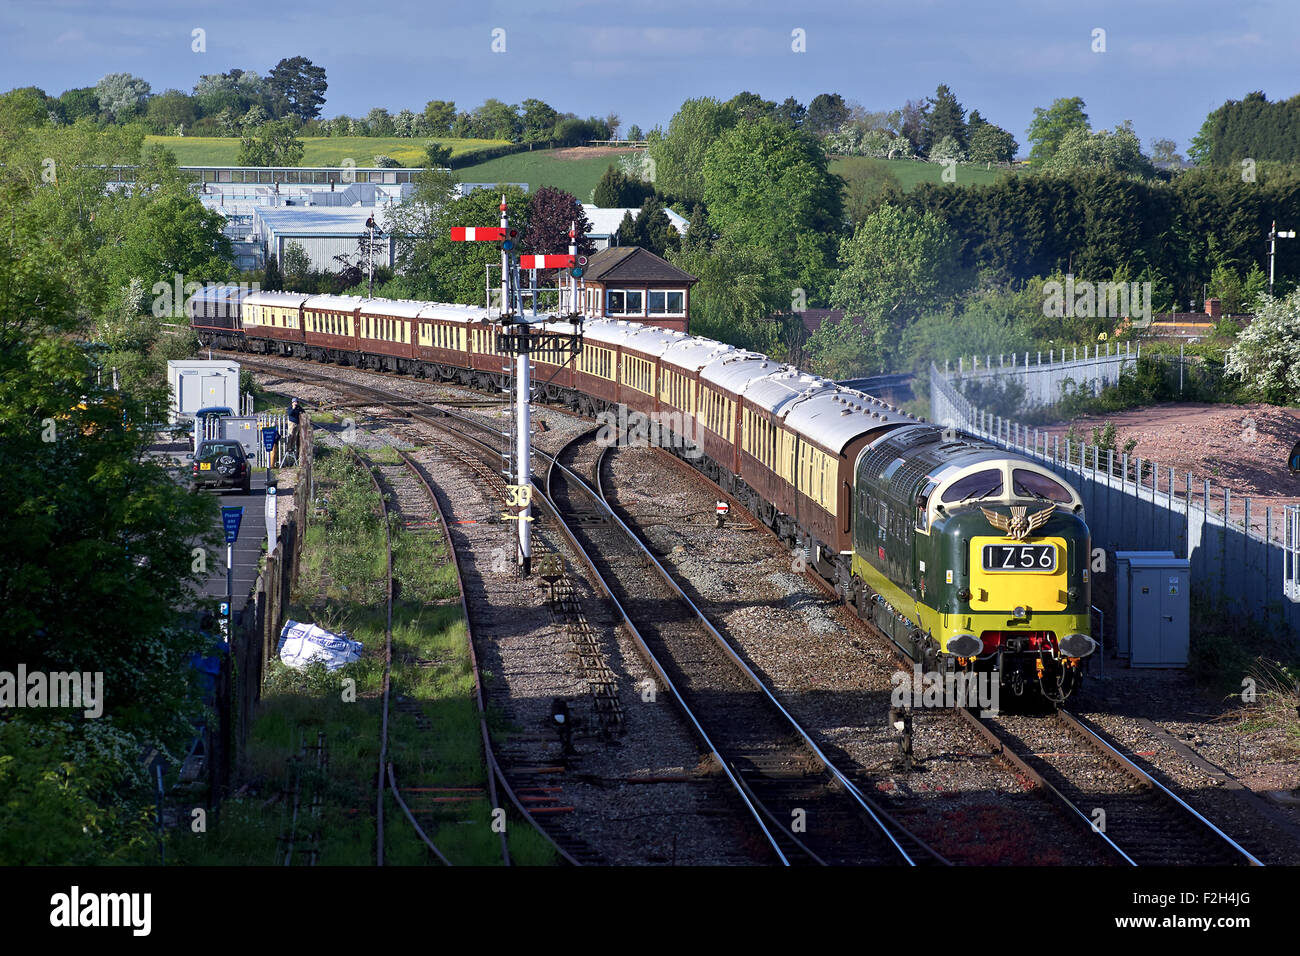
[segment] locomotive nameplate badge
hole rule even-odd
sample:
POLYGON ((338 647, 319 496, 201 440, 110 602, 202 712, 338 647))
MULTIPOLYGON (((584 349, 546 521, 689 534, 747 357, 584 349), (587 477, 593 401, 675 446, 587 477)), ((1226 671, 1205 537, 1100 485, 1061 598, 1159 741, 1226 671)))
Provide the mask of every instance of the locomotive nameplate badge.
POLYGON ((1031 515, 1027 515, 1027 506, 1012 506, 1010 518, 982 507, 982 512, 990 524, 1017 540, 1022 540, 1047 522, 1057 506, 1052 503, 1042 510, 1031 515))

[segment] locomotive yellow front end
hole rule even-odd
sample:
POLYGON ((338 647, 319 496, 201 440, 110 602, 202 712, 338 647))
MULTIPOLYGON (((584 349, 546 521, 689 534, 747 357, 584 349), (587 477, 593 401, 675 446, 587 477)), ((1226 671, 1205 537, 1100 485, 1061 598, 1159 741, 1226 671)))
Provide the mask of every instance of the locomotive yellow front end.
POLYGON ((946 618, 944 650, 949 654, 992 667, 1000 673, 1002 683, 1018 694, 1028 685, 1050 699, 1065 699, 1078 681, 1078 664, 1097 649, 1090 628, 1090 544, 1087 527, 1067 502, 1038 501, 1034 504, 1006 504, 976 507, 953 515, 943 528, 950 539, 956 589, 946 618))

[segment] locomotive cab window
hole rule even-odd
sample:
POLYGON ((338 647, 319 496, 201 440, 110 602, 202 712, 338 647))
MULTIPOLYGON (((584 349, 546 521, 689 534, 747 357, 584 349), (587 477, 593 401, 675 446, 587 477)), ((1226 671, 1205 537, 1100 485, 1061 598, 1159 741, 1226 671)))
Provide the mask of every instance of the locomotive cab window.
POLYGON ((920 531, 928 531, 929 518, 928 511, 930 497, 936 486, 935 482, 929 482, 922 491, 918 493, 916 501, 916 529, 920 531))
POLYGON ((1002 495, 1003 486, 1003 472, 999 469, 987 469, 966 476, 955 481, 945 490, 941 500, 945 503, 964 501, 969 498, 973 500, 981 500, 1002 495))
POLYGON ((1068 503, 1072 501, 1072 497, 1068 489, 1053 479, 1037 472, 1016 468, 1011 475, 1014 495, 1048 499, 1055 502, 1068 503))

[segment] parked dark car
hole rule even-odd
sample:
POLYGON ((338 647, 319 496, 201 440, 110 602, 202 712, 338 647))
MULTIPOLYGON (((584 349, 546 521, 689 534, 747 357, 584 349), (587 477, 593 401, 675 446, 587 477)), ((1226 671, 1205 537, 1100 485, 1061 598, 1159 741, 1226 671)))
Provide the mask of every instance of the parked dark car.
POLYGON ((188 456, 193 462, 191 481, 191 490, 196 492, 203 487, 241 487, 244 494, 251 494, 252 466, 241 444, 236 440, 225 439, 203 441, 196 452, 188 456))
POLYGON ((194 450, 196 440, 195 436, 209 419, 213 419, 234 416, 233 408, 228 407, 205 407, 196 411, 190 422, 190 447, 194 450))

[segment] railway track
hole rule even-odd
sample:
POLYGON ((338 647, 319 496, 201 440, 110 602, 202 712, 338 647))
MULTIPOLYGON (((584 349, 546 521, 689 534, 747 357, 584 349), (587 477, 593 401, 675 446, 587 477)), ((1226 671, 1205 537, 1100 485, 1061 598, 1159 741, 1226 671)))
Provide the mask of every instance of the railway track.
POLYGON ((589 432, 574 439, 553 458, 545 481, 545 492, 577 548, 621 614, 645 656, 738 793, 782 863, 853 865, 912 865, 947 862, 867 798, 839 771, 681 590, 640 541, 613 513, 601 490, 601 466, 606 450, 589 432))
POLYGON ((997 753, 1059 801, 1066 815, 1095 835, 1118 864, 1130 866, 1185 866, 1189 865, 1260 866, 1260 861, 1101 735, 1076 716, 1060 708, 1047 716, 1000 715, 982 718, 966 708, 958 711, 997 753))
MULTIPOLYGON (((1001 716, 983 720, 960 709, 960 719, 967 721, 997 754, 1059 805, 1065 815, 1094 834, 1114 861, 1122 865, 1174 865, 1190 863, 1260 865, 1258 860, 1092 729, 1062 710, 1052 718, 1001 716), (1104 827, 1094 812, 1104 810, 1104 827)), ((592 542, 618 519, 591 499, 584 499, 576 474, 561 480, 573 482, 555 495, 568 502, 571 493, 576 526, 592 542)), ((665 452, 661 457, 706 483, 754 526, 772 532, 737 501, 691 465, 665 452)), ((784 842, 775 852, 789 860, 821 861, 813 847, 784 842)), ((790 770, 801 765, 778 758, 774 766, 790 794, 801 799, 806 792, 790 786, 790 770)), ((460 418, 462 424, 496 434, 483 420, 449 411, 437 413, 460 418)), ((778 814, 757 810, 763 828, 780 832, 778 814)), ((587 491, 599 499, 599 470, 590 459, 585 470, 593 477, 587 491)), ((810 571, 813 582, 830 597, 839 600, 832 587, 810 571)), ((625 592, 633 609, 655 603, 625 592)), ((761 775, 764 762, 758 759, 743 776, 761 775)), ((640 564, 642 586, 652 559, 639 558, 640 564)), ((399 414, 409 414, 410 400, 400 400, 399 414)), ((801 776, 816 768, 816 762, 806 764, 801 776)), ((666 684, 669 675, 655 664, 666 684)), ((479 403, 463 402, 466 412, 479 403)), ((772 798, 777 807, 787 806, 777 798, 772 798)))

